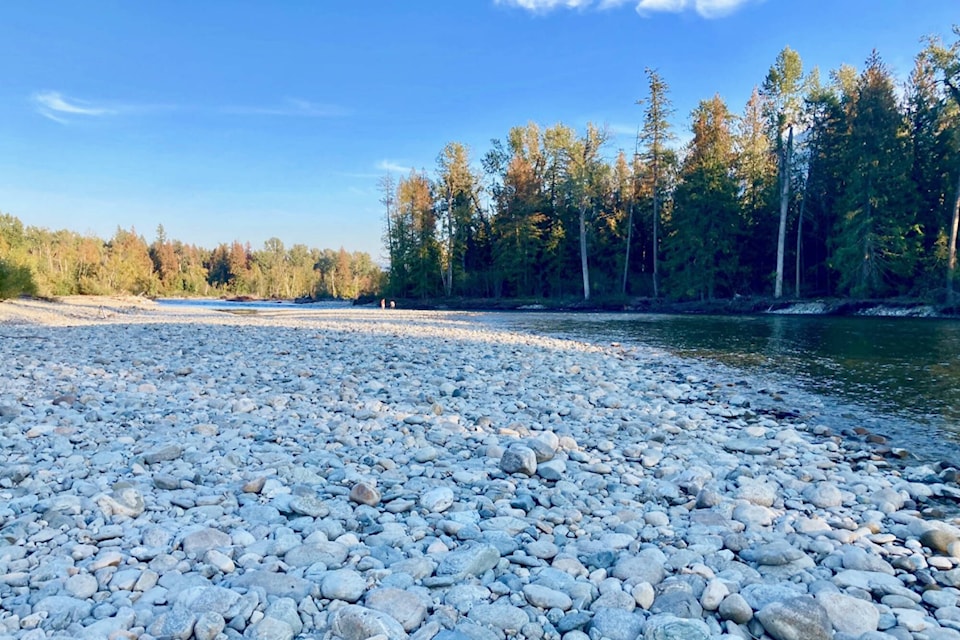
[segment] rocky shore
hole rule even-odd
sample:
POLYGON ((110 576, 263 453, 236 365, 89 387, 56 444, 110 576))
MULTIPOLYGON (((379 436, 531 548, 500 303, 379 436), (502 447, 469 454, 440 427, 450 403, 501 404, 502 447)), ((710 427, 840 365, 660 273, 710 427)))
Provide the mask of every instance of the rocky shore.
POLYGON ((960 532, 955 521, 929 517, 937 501, 958 498, 957 469, 948 465, 893 468, 881 457, 856 449, 801 409, 775 416, 754 410, 737 387, 654 350, 595 345, 511 332, 465 314, 363 310, 288 310, 239 316, 214 311, 166 309, 138 301, 56 304, 16 301, 0 307, 0 639, 83 638, 431 640, 600 640, 702 640, 718 638, 933 640, 960 639, 960 532))

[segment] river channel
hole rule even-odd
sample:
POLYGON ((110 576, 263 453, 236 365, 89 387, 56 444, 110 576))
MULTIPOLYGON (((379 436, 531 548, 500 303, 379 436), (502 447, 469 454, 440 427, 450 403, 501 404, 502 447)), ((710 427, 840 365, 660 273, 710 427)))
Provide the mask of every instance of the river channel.
POLYGON ((674 315, 513 313, 506 321, 520 329, 589 341, 652 346, 675 355, 726 366, 760 384, 775 384, 795 388, 817 399, 824 409, 822 418, 840 428, 862 425, 889 437, 892 444, 916 451, 928 459, 950 459, 960 463, 960 322, 952 320, 861 317, 789 316, 679 316, 674 315))

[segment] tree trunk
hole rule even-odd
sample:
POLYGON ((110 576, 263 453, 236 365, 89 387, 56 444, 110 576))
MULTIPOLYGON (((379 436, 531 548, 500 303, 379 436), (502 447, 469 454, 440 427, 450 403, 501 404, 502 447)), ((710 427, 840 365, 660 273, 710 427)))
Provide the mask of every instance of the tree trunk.
POLYGON ((802 241, 802 226, 805 209, 805 204, 807 196, 807 186, 809 182, 811 170, 811 165, 808 161, 807 172, 804 181, 804 186, 800 204, 800 208, 798 216, 796 248, 795 275, 795 297, 800 299, 801 283, 801 271, 802 241))
POLYGON ((654 298, 659 298, 659 261, 658 257, 659 227, 659 198, 657 186, 657 180, 656 176, 654 180, 653 197, 653 288, 654 298))
POLYGON ((586 205, 581 205, 579 213, 580 252, 581 256, 581 264, 583 284, 583 290, 584 300, 590 300, 590 288, 587 249, 586 226, 586 205))
POLYGON ((627 296, 627 291, 628 279, 632 238, 633 216, 633 203, 631 202, 628 208, 628 214, 627 233, 622 284, 622 295, 627 296))
POLYGON ((777 266, 774 298, 782 297, 784 269, 786 232, 790 185, 790 171, 793 137, 793 129, 791 124, 788 128, 788 138, 786 148, 782 154, 781 171, 780 216, 777 253, 777 266))
POLYGON ((957 250, 958 228, 960 225, 960 173, 958 173, 958 180, 956 193, 954 202, 949 243, 948 248, 947 292, 947 302, 952 304, 954 299, 953 285, 957 263, 957 250))
POLYGON ((444 270, 443 277, 443 283, 446 297, 452 296, 453 274, 453 252, 454 248, 453 221, 453 204, 452 191, 448 186, 447 221, 447 263, 444 270))

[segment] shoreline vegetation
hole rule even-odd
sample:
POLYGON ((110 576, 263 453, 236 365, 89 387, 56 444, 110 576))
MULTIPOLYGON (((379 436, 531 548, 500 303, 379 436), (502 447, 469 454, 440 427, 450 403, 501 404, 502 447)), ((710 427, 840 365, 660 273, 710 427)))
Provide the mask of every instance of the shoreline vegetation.
MULTIPOLYGON (((576 313, 609 312, 690 315, 762 315, 766 314, 877 317, 899 317, 960 319, 960 306, 930 303, 922 300, 904 299, 779 299, 759 297, 742 297, 709 301, 674 301, 637 298, 612 297, 608 298, 596 298, 586 301, 579 298, 559 299, 478 299, 471 298, 423 300, 415 299, 403 299, 395 301, 399 308, 420 310, 569 312, 576 313)), ((376 299, 362 298, 353 303, 358 305, 377 304, 376 299)))
POLYGON ((853 640, 954 640, 960 636, 960 522, 953 514, 960 499, 955 455, 931 464, 895 459, 895 451, 865 434, 860 441, 834 433, 788 389, 736 375, 641 346, 597 345, 492 327, 461 313, 284 305, 282 312, 236 315, 198 307, 165 306, 139 297, 77 298, 54 303, 23 298, 0 303, 0 438, 8 454, 0 470, 0 514, 5 541, 0 568, 0 633, 10 637, 283 638, 326 634, 346 640, 452 637, 586 640, 591 637, 702 640, 753 637, 853 640))
POLYGON ((300 296, 343 298, 349 299, 381 290, 382 272, 367 253, 312 248, 300 243, 287 247, 277 238, 269 238, 261 249, 236 241, 221 244, 211 250, 167 237, 162 225, 158 226, 154 241, 150 243, 134 229, 118 229, 108 240, 63 229, 54 231, 24 224, 12 215, 0 213, 0 300, 21 295, 34 295, 50 298, 73 295, 198 296, 239 296, 289 298, 300 296))

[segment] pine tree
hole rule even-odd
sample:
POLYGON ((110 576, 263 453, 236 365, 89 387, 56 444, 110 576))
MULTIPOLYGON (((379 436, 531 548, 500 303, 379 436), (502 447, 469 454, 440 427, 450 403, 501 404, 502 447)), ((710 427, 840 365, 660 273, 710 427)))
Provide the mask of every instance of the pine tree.
POLYGON ((653 267, 653 289, 654 297, 659 297, 659 275, 660 229, 662 221, 662 205, 665 195, 664 186, 666 175, 672 164, 672 153, 668 147, 674 137, 668 120, 674 111, 668 95, 669 87, 655 70, 647 68, 648 88, 649 93, 644 114, 644 122, 638 137, 638 148, 642 145, 641 158, 649 168, 650 191, 652 196, 652 244, 651 251, 653 267))
POLYGON ((777 163, 768 135, 762 98, 757 88, 755 88, 736 129, 736 174, 739 184, 742 240, 739 244, 742 264, 744 268, 747 290, 762 291, 769 283, 770 267, 774 264, 775 254, 769 241, 776 231, 775 220, 769 213, 776 197, 777 163))

